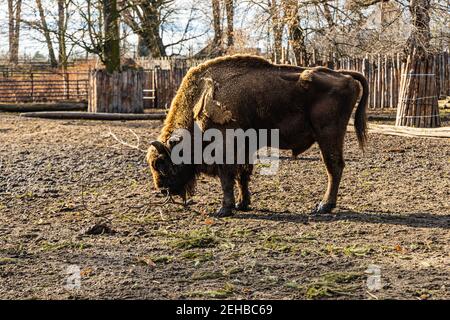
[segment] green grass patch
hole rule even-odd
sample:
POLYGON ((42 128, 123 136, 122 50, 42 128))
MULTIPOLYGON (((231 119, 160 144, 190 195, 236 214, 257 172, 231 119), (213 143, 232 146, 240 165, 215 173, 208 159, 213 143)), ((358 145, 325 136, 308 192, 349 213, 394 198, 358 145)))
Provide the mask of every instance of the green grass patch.
POLYGON ((334 244, 330 244, 325 247, 326 248, 320 248, 322 252, 327 254, 328 255, 343 255, 353 257, 362 257, 367 256, 374 252, 375 250, 371 247, 363 245, 352 245, 343 247, 332 245, 334 244))
POLYGON ((168 264, 172 262, 173 262, 174 258, 173 256, 163 255, 159 255, 161 256, 150 256, 151 260, 157 264, 168 264))
POLYGON ((0 265, 13 264, 17 262, 18 260, 14 258, 6 257, 0 257, 0 265))
POLYGON ((224 274, 222 272, 218 271, 197 271, 191 276, 192 280, 203 280, 216 279, 223 278, 224 276, 224 274))
POLYGON ((66 249, 78 250, 82 250, 88 247, 90 247, 90 245, 82 242, 64 242, 54 243, 44 242, 40 247, 42 251, 56 251, 66 249))
POLYGON ((352 295, 360 286, 357 282, 362 279, 363 275, 362 273, 352 272, 349 273, 345 272, 333 272, 324 274, 318 278, 315 279, 308 284, 298 284, 297 282, 293 281, 286 282, 285 286, 292 289, 302 291, 306 299, 310 299, 310 300, 352 295))
POLYGON ((262 243, 263 248, 279 252, 291 252, 293 248, 293 246, 282 237, 277 235, 272 235, 264 239, 263 245, 262 243))
POLYGON ((192 260, 198 262, 204 262, 209 261, 214 259, 214 256, 212 252, 199 252, 192 250, 188 251, 186 251, 181 254, 181 257, 188 260, 192 260))
POLYGON ((202 229, 190 231, 185 233, 175 235, 178 239, 171 241, 170 245, 175 248, 182 249, 205 248, 212 247, 216 246, 219 242, 219 241, 212 232, 210 228, 202 228, 202 229))
POLYGON ((205 298, 222 299, 230 297, 234 294, 234 287, 231 283, 226 283, 224 287, 220 289, 216 290, 196 291, 191 292, 187 295, 190 297, 205 298))
POLYGON ((347 246, 343 248, 342 249, 343 254, 349 256, 366 256, 373 252, 375 250, 374 249, 368 246, 365 246, 354 245, 350 246, 347 246))

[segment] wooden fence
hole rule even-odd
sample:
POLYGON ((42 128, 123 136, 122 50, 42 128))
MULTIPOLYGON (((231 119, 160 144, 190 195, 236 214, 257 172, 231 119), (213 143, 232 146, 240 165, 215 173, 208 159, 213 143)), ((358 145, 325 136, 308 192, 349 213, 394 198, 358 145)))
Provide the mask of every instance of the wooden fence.
MULTIPOLYGON (((355 70, 363 73, 366 77, 369 83, 369 91, 370 95, 369 102, 369 107, 374 109, 383 108, 396 108, 398 104, 401 79, 409 71, 404 69, 406 61, 399 55, 379 55, 377 56, 362 58, 345 58, 339 59, 333 63, 335 69, 342 69, 355 70)), ((450 57, 448 52, 444 52, 430 57, 434 62, 434 68, 430 71, 431 81, 435 81, 439 96, 450 96, 450 57)))
MULTIPOLYGON (((65 100, 88 101, 88 70, 64 73, 37 71, 28 72, 21 71, 16 74, 11 69, 4 70, 0 70, 0 102, 49 102, 65 100)), ((370 95, 369 107, 373 109, 390 108, 396 108, 398 104, 400 82, 405 62, 401 55, 385 55, 369 56, 362 58, 342 58, 338 59, 329 54, 322 56, 314 54, 310 66, 321 65, 336 69, 346 69, 360 71, 368 78, 370 95)), ((179 87, 184 76, 191 67, 203 62, 203 60, 173 59, 141 59, 136 62, 144 68, 143 90, 144 108, 168 108, 179 87)), ((440 96, 450 96, 450 56, 447 51, 434 56, 435 63, 434 76, 440 96)))
POLYGON ((68 72, 40 71, 24 72, 8 69, 7 75, 0 73, 0 102, 14 103, 35 102, 82 101, 87 101, 88 95, 88 72, 68 72))
MULTIPOLYGON (((309 66, 315 66, 320 65, 329 67, 337 70, 340 69, 355 70, 363 73, 366 77, 369 83, 369 108, 373 109, 392 108, 396 108, 398 104, 400 83, 404 68, 406 62, 400 54, 396 55, 386 55, 368 56, 364 58, 333 58, 333 55, 327 55, 322 58, 317 54, 315 54, 309 66)), ((146 68, 146 78, 144 82, 144 97, 147 101, 143 104, 147 108, 168 108, 184 76, 190 67, 199 64, 203 60, 181 60, 162 59, 158 60, 142 60, 138 62, 146 68)), ((435 70, 434 70, 436 85, 440 96, 450 96, 450 56, 448 52, 444 52, 434 56, 435 64, 435 70)))

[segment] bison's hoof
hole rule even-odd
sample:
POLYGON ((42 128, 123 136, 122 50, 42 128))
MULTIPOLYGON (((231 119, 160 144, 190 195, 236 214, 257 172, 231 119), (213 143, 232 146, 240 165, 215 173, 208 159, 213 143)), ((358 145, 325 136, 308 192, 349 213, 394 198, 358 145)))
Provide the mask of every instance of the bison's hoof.
POLYGON ((320 202, 312 211, 311 213, 314 214, 322 214, 331 213, 332 209, 333 209, 337 206, 336 205, 335 203, 326 203, 320 202))
POLYGON ((232 208, 225 207, 221 207, 214 215, 216 217, 226 217, 231 216, 233 215, 233 211, 232 208))
POLYGON ((241 211, 250 211, 250 207, 248 202, 238 202, 235 207, 236 210, 241 211))

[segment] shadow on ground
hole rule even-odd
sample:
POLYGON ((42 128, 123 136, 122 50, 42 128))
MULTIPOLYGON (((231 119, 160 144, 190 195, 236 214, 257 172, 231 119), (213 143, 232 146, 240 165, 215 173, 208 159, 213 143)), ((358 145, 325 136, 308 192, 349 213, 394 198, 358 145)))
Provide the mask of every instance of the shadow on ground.
POLYGON ((301 213, 283 212, 277 212, 266 210, 259 210, 258 213, 237 214, 232 217, 239 219, 254 219, 278 221, 290 222, 307 224, 311 222, 323 222, 350 221, 366 223, 389 224, 420 228, 435 228, 450 229, 450 215, 423 213, 398 214, 390 212, 377 212, 373 211, 361 212, 356 212, 345 209, 337 213, 318 215, 314 215, 301 213))

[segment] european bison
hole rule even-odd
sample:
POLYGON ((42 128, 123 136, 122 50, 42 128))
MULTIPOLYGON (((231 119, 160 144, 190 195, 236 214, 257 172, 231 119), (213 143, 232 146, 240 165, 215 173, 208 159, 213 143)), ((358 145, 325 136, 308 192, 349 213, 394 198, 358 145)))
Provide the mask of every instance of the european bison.
POLYGON ((314 142, 318 143, 328 174, 328 187, 322 200, 312 211, 316 213, 329 213, 336 205, 337 194, 344 166, 343 151, 343 143, 347 125, 361 90, 357 82, 361 83, 362 93, 355 114, 354 126, 360 147, 363 148, 366 140, 366 108, 368 97, 368 86, 365 77, 361 73, 350 71, 334 71, 323 67, 307 68, 283 65, 275 65, 260 57, 244 55, 234 55, 210 60, 190 70, 185 77, 173 101, 158 140, 152 142, 147 155, 155 186, 167 195, 178 195, 184 198, 192 194, 197 176, 203 173, 219 177, 224 195, 222 206, 214 215, 221 217, 232 215, 233 209, 249 210, 250 201, 249 182, 253 167, 249 161, 243 164, 174 164, 171 158, 171 150, 183 140, 178 133, 179 129, 186 129, 193 133, 195 123, 204 131, 211 128, 215 128, 223 132, 227 129, 279 129, 279 149, 291 149, 296 154, 306 151, 314 142), (235 205, 234 188, 235 181, 238 188, 238 199, 235 205))

